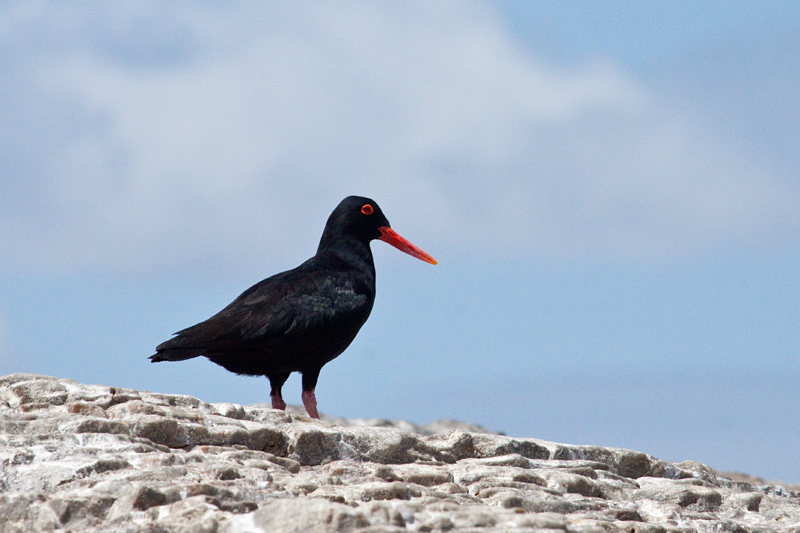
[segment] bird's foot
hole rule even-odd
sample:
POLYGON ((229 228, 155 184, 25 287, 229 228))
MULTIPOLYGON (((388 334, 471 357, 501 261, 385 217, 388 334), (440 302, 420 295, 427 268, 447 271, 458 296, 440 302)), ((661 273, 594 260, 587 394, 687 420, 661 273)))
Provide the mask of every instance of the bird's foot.
POLYGON ((314 390, 304 390, 301 395, 303 403, 308 414, 312 418, 320 419, 317 409, 317 403, 315 395, 314 390))
POLYGON ((271 401, 273 409, 284 410, 286 409, 286 404, 282 397, 279 395, 271 395, 271 401))

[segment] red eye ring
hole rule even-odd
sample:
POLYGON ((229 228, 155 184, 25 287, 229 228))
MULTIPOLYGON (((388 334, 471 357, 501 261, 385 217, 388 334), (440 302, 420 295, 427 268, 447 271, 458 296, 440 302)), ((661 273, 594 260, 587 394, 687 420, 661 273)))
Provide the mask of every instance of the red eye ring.
POLYGON ((374 213, 374 209, 372 205, 368 204, 366 204, 361 207, 361 212, 365 215, 370 215, 374 213))

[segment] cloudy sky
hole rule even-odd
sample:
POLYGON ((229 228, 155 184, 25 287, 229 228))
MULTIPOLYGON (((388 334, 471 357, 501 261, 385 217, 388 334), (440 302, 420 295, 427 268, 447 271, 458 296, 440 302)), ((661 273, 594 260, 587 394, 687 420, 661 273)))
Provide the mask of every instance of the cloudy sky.
MULTIPOLYGON (((317 394, 322 412, 349 417, 405 418, 422 423, 441 418, 462 419, 519 436, 638 449, 668 460, 698 459, 715 467, 800 483, 800 468, 793 455, 800 444, 800 308, 800 175, 800 7, 790 2, 601 2, 566 5, 521 2, 299 3, 128 2, 124 4, 25 1, 0 4, 0 373, 30 372, 246 404, 269 399, 266 379, 235 377, 205 360, 151 366, 145 357, 173 332, 209 317, 254 282, 299 263, 313 253, 328 214, 343 197, 354 193, 376 199, 397 231, 441 261, 434 267, 414 260, 379 242, 374 244, 380 286, 373 315, 347 353, 323 369, 317 394)), ((288 401, 299 402, 300 381, 293 377, 283 390, 288 401)))

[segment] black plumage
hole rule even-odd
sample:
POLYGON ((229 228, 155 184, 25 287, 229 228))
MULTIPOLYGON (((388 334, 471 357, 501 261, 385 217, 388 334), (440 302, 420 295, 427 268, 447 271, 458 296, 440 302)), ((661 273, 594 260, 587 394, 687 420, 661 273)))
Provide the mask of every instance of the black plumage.
POLYGON ((286 409, 280 389, 293 371, 302 373, 303 402, 310 417, 319 418, 314 391, 321 368, 344 351, 351 343, 371 312, 375 296, 375 270, 369 241, 380 239, 426 262, 437 264, 433 258, 395 233, 378 205, 369 198, 352 196, 343 200, 329 217, 316 254, 296 268, 267 278, 248 289, 221 311, 205 321, 180 331, 173 338, 157 346, 151 362, 187 360, 201 355, 237 374, 266 376, 270 380, 272 406, 278 409, 286 409))

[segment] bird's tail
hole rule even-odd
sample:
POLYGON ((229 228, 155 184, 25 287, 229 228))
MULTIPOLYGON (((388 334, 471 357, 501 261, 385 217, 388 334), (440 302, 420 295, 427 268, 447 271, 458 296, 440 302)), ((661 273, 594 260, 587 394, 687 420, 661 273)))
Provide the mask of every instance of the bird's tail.
POLYGON ((196 349, 168 349, 156 351, 158 352, 148 358, 154 363, 164 361, 181 361, 197 357, 203 354, 201 351, 196 349))
POLYGON ((195 347, 182 346, 186 340, 179 335, 157 346, 156 351, 157 353, 149 357, 151 362, 172 361, 181 361, 197 357, 202 355, 202 350, 195 347))

